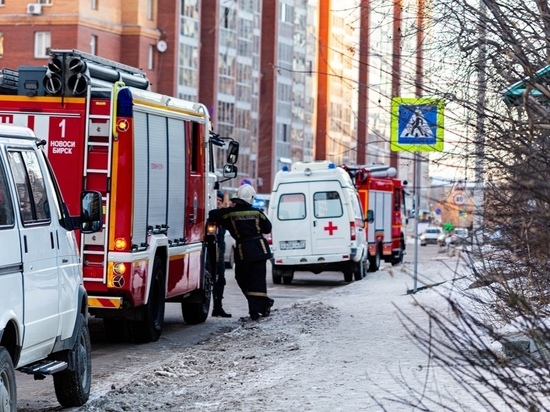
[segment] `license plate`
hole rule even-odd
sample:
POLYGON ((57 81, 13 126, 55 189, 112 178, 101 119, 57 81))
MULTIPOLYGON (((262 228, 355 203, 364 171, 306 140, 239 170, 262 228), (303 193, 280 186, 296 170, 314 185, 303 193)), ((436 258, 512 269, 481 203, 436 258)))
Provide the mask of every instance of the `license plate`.
POLYGON ((301 240, 299 241, 288 241, 280 242, 280 249, 283 250, 288 250, 305 249, 305 241, 301 240))

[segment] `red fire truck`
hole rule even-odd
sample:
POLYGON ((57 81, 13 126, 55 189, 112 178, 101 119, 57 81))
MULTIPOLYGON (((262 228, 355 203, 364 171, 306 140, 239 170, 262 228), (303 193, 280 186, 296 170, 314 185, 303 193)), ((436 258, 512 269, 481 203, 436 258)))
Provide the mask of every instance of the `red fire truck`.
POLYGON ((193 324, 204 322, 208 316, 212 281, 206 260, 209 245, 206 221, 208 211, 216 206, 217 183, 214 146, 227 146, 228 164, 221 168, 224 178, 235 178, 238 143, 212 133, 208 110, 203 105, 151 92, 146 75, 138 69, 75 50, 53 50, 47 67, 20 66, 17 70, 4 69, 0 75, 0 122, 31 127, 46 143, 48 158, 56 173, 70 213, 77 214, 82 190, 98 190, 103 196, 104 224, 101 232, 79 236, 85 288, 89 294, 89 314, 102 319, 107 332, 113 339, 130 339, 140 342, 156 341, 161 334, 166 302, 180 302, 184 321, 193 324))
POLYGON ((397 173, 396 169, 385 165, 351 166, 344 165, 343 168, 348 171, 353 180, 358 191, 368 225, 367 232, 369 255, 369 271, 374 272, 378 270, 382 259, 386 262, 396 265, 402 262, 406 245, 403 227, 406 214, 405 205, 405 192, 404 187, 405 183, 395 177, 397 173))

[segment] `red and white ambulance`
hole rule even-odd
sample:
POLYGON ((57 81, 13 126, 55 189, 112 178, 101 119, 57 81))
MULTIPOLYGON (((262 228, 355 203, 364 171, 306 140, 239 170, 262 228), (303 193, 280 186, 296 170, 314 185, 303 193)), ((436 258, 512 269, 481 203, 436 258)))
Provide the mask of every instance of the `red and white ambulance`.
POLYGON ((80 235, 80 249, 90 314, 102 319, 108 334, 113 338, 144 342, 158 340, 162 330, 166 302, 179 302, 185 322, 192 324, 204 322, 208 316, 212 281, 206 260, 208 243, 205 231, 208 211, 215 207, 216 170, 222 170, 225 178, 235 177, 238 143, 229 141, 228 164, 222 168, 214 164, 214 145, 224 146, 225 142, 212 132, 208 110, 204 105, 151 92, 145 74, 138 69, 75 50, 52 50, 48 67, 21 66, 16 70, 4 69, 0 75, 0 122, 29 127, 46 140, 47 153, 71 213, 78 214, 82 190, 97 190, 103 195, 104 225, 100 232, 80 235))

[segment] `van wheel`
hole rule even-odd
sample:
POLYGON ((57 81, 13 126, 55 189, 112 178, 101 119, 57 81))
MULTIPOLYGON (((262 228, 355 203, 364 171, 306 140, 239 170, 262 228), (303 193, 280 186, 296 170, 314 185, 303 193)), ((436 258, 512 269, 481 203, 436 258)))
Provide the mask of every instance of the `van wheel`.
POLYGON ((15 371, 12 360, 6 348, 0 346, 0 411, 13 412, 17 411, 17 403, 16 388, 15 371))
POLYGON ((76 328, 77 332, 77 339, 71 353, 74 360, 74 368, 65 370, 61 372, 53 374, 53 378, 55 391, 58 402, 64 407, 75 407, 84 405, 87 401, 89 397, 91 385, 91 371, 92 367, 91 358, 91 341, 88 326, 84 314, 79 314, 77 318, 76 328))
POLYGON ((381 261, 381 256, 379 244, 376 249, 376 252, 374 256, 370 255, 369 256, 369 271, 371 272, 375 272, 379 270, 381 261))
POLYGON ((285 285, 289 285, 292 283, 294 274, 293 271, 290 270, 285 273, 285 274, 282 278, 282 280, 285 285))
POLYGON ((164 271, 164 266, 159 256, 154 258, 152 277, 152 281, 148 303, 141 309, 143 312, 143 320, 133 322, 133 327, 134 341, 144 343, 157 341, 160 337, 163 327, 165 308, 165 294, 164 271))
POLYGON ((361 261, 355 264, 354 279, 356 281, 362 280, 365 276, 365 264, 364 260, 361 260, 361 261))
POLYGON ((210 272, 205 271, 205 275, 206 279, 204 283, 204 288, 193 292, 189 297, 182 300, 181 305, 182 315, 186 324, 194 325, 204 323, 208 317, 210 307, 212 292, 212 282, 210 272))
POLYGON ((274 284, 281 284, 282 282, 282 270, 275 266, 273 266, 272 269, 272 279, 274 284))
POLYGON ((343 271, 344 277, 344 281, 349 283, 353 281, 354 271, 354 262, 346 262, 343 271))

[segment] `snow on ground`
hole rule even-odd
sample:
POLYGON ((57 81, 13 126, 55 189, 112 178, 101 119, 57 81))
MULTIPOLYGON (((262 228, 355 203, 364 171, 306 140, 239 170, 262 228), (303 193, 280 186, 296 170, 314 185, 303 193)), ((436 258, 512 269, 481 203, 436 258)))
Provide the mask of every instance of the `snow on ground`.
POLYGON ((449 310, 439 294, 443 288, 451 290, 456 272, 461 270, 459 257, 445 254, 417 266, 418 289, 416 294, 407 294, 413 287, 414 264, 411 250, 404 264, 368 274, 365 279, 274 311, 269 318, 243 324, 231 331, 176 354, 159 367, 144 368, 129 385, 113 386, 111 391, 89 401, 82 411, 340 411, 381 411, 444 410, 443 405, 455 410, 483 411, 488 409, 471 396, 440 367, 434 364, 413 342, 397 314, 402 310, 418 323, 428 325, 426 316, 414 303, 414 299, 443 311, 449 310), (440 284, 431 288, 422 288, 428 284, 440 284))

